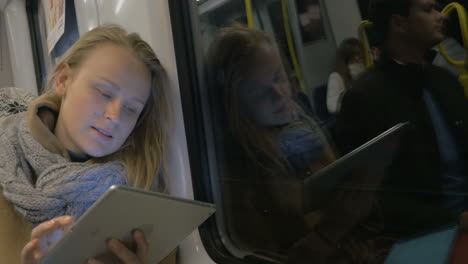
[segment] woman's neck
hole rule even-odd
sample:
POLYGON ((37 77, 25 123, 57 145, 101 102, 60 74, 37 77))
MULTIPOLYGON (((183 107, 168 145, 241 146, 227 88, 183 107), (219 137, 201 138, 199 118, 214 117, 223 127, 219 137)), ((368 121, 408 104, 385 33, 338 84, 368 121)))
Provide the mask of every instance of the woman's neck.
POLYGON ((78 153, 68 150, 67 150, 70 157, 71 161, 76 162, 84 162, 90 159, 91 158, 90 156, 86 154, 82 154, 78 153))

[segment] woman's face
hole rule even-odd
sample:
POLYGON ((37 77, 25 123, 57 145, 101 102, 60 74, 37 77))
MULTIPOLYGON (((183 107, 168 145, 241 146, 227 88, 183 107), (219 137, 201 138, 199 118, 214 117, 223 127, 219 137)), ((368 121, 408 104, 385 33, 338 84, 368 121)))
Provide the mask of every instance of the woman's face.
POLYGON ((269 44, 266 43, 261 45, 252 59, 252 63, 246 69, 246 75, 241 83, 240 92, 241 107, 249 117, 253 121, 259 125, 267 127, 282 125, 286 124, 292 121, 293 117, 293 102, 288 78, 285 71, 278 51, 269 44))
POLYGON ((62 96, 62 104, 54 133, 68 150, 81 154, 85 154, 95 157, 102 157, 116 152, 123 144, 133 130, 140 115, 150 95, 151 79, 151 74, 142 61, 137 58, 125 48, 112 44, 102 44, 90 52, 79 68, 72 71, 66 66, 57 74, 55 86, 58 94, 62 96))
POLYGON ((348 65, 349 64, 358 64, 363 63, 363 57, 359 45, 357 48, 356 46, 353 52, 353 55, 350 57, 348 65))

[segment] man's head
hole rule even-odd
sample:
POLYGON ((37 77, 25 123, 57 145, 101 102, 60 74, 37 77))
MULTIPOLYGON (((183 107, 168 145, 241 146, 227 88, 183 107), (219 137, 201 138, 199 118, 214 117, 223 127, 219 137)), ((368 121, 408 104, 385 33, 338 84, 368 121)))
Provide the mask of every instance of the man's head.
POLYGON ((374 29, 386 42, 391 38, 411 43, 424 49, 428 49, 442 41, 444 38, 444 22, 445 18, 438 10, 438 6, 436 0, 373 0, 370 4, 370 15, 374 25, 374 29))

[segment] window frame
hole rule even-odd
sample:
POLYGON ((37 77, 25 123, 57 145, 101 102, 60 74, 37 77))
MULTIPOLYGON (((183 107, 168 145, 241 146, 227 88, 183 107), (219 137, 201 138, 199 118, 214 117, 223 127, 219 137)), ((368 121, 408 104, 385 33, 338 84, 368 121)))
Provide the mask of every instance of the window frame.
POLYGON ((36 76, 36 83, 38 94, 42 94, 45 90, 47 85, 46 81, 50 73, 54 68, 58 58, 64 54, 69 48, 80 36, 77 23, 77 15, 74 1, 67 2, 65 6, 65 19, 64 32, 57 42, 52 52, 48 52, 45 32, 46 28, 43 28, 45 25, 44 17, 39 13, 42 11, 42 1, 26 0, 25 4, 28 23, 33 56, 33 59, 36 76))
MULTIPOLYGON (((207 120, 203 112, 203 104, 201 96, 201 88, 204 78, 202 64, 203 55, 197 54, 196 29, 194 26, 195 22, 198 17, 194 12, 197 8, 195 1, 180 0, 170 0, 169 7, 174 45, 184 121, 192 179, 194 198, 197 200, 214 203, 213 184, 211 177, 210 159, 208 151, 208 143, 206 139, 206 132, 208 128, 204 125, 207 120)), ((199 228, 200 237, 207 252, 213 261, 217 263, 238 264, 244 263, 267 264, 276 263, 251 255, 247 256, 241 259, 230 253, 223 241, 215 217, 211 217, 203 224, 199 228)), ((222 211, 218 209, 218 214, 222 211)))
POLYGON ((28 20, 28 24, 30 33, 30 37, 32 49, 34 67, 36 76, 36 82, 38 93, 39 95, 43 89, 43 84, 42 86, 43 80, 42 75, 45 70, 43 65, 41 62, 42 57, 41 52, 43 48, 40 40, 41 38, 40 33, 39 22, 40 24, 39 17, 39 6, 41 3, 41 1, 31 0, 26 0, 25 4, 26 8, 26 12, 28 20))

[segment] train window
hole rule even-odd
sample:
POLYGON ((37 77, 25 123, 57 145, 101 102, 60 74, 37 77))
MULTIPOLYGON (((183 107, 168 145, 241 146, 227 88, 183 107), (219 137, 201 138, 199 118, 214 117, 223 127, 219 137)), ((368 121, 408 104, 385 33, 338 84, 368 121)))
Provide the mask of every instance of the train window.
POLYGON ((58 60, 79 37, 74 1, 66 1, 65 10, 65 28, 63 34, 50 53, 48 52, 47 43, 46 18, 42 1, 31 1, 27 0, 26 4, 31 36, 31 40, 33 44, 33 52, 35 60, 36 75, 38 86, 42 90, 45 86, 48 75, 58 60))
MULTIPOLYGON (((466 207, 466 148, 463 135, 465 118, 468 123, 468 107, 463 97, 463 88, 454 75, 433 65, 433 57, 425 56, 417 65, 405 56, 402 62, 390 56, 390 48, 381 43, 388 41, 377 25, 369 30, 366 38, 358 39, 358 29, 362 20, 375 19, 367 10, 368 1, 314 0, 268 0, 264 1, 195 0, 191 1, 170 1, 171 16, 194 188, 196 198, 217 203, 217 217, 200 229, 202 237, 209 254, 219 263, 344 263, 383 263, 395 243, 440 230, 442 226, 453 224, 466 207), (362 156, 345 170, 338 171, 334 174, 322 174, 324 168, 337 165, 336 160, 397 124, 408 122, 394 143, 380 146, 375 155, 362 156), (388 64, 406 69, 421 77, 410 84, 420 87, 418 92, 396 96, 395 88, 406 87, 413 76, 403 75, 402 80, 380 73, 388 64), (335 177, 331 188, 306 184, 319 175, 335 177), (453 97, 444 97, 438 91, 447 84, 454 87, 453 97), (365 54, 373 54, 374 68, 364 66, 365 54), (456 103, 463 115, 450 115, 451 101, 456 103), (342 85, 344 93, 337 94, 333 100, 333 85, 342 85), (386 103, 388 98, 397 101, 398 106, 386 103), (359 93, 369 88, 368 95, 359 93), (382 83, 372 83, 376 78, 382 83)), ((410 12, 432 13, 441 25, 443 20, 433 0, 416 0, 410 12)), ((423 53, 433 53, 432 47, 426 47, 423 53)))

